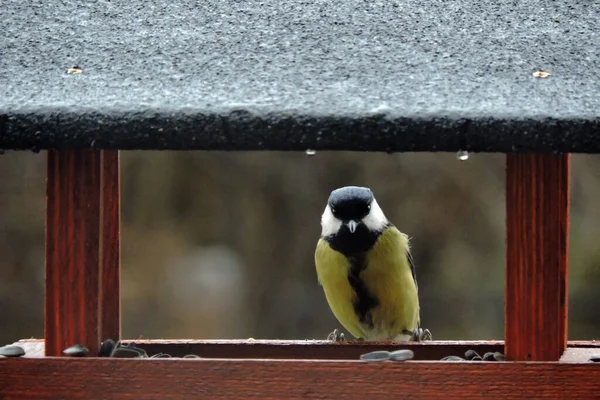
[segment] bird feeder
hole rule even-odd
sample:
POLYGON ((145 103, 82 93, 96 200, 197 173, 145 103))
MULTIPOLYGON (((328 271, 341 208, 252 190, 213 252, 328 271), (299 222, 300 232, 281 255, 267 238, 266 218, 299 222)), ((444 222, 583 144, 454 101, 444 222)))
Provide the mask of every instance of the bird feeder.
POLYGON ((600 365, 588 361, 590 352, 600 352, 598 342, 567 342, 567 277, 570 183, 570 153, 600 153, 600 53, 598 43, 600 7, 564 0, 541 3, 532 0, 479 2, 329 0, 324 2, 258 0, 222 1, 84 2, 5 0, 2 4, 2 39, 0 51, 0 149, 47 151, 45 340, 21 341, 28 354, 21 358, 0 358, 0 398, 165 399, 240 397, 251 399, 334 398, 378 399, 403 397, 596 398, 600 392, 600 365), (138 346, 175 355, 201 353, 202 359, 121 359, 97 357, 102 340, 121 339, 119 152, 130 150, 274 150, 303 151, 336 150, 402 152, 506 152, 506 249, 505 340, 485 342, 373 343, 333 343, 325 341, 140 341, 138 346), (416 361, 369 363, 358 360, 362 352, 394 348, 413 348, 416 361), (442 362, 441 357, 470 350, 505 352, 506 362, 442 362), (62 350, 76 342, 91 350, 84 358, 65 357, 62 350))

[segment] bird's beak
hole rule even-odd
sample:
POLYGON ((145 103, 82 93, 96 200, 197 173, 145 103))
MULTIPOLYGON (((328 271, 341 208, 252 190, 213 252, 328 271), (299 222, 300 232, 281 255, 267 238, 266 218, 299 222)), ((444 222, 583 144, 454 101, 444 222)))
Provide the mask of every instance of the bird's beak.
POLYGON ((353 233, 355 232, 358 225, 358 222, 354 221, 355 220, 350 220, 347 224, 348 228, 352 234, 353 233))

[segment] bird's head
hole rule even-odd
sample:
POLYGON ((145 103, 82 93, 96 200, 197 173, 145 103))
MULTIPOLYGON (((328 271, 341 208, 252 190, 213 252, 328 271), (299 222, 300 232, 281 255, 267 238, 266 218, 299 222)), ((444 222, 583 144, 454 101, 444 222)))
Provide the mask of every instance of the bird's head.
POLYGON ((330 194, 326 208, 321 218, 322 232, 323 237, 333 236, 341 233, 353 235, 359 231, 382 232, 389 223, 383 212, 377 203, 371 190, 368 188, 352 186, 338 188, 330 194))

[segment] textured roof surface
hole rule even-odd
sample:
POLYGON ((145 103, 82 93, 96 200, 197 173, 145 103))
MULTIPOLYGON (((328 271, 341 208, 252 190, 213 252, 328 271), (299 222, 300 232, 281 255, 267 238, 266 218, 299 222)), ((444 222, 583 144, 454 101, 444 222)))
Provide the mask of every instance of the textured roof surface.
POLYGON ((0 27, 0 148, 97 147, 131 149, 342 149, 391 151, 430 150, 600 152, 600 1, 476 0, 160 0, 136 2, 122 0, 72 1, 2 0, 0 27), (77 65, 84 71, 80 74, 67 74, 68 68, 77 65), (550 72, 547 78, 534 78, 534 71, 550 72))

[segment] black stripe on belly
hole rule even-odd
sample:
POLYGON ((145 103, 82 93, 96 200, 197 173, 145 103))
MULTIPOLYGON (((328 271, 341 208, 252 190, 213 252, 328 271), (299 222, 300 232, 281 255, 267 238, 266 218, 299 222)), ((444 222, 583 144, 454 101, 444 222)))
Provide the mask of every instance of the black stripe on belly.
POLYGON ((360 322, 367 325, 371 328, 374 326, 371 312, 379 303, 376 297, 372 295, 360 277, 361 272, 367 267, 366 257, 365 253, 360 255, 352 256, 347 257, 350 263, 350 266, 348 274, 348 280, 351 286, 356 293, 356 297, 353 302, 353 307, 355 312, 358 317, 360 322))
POLYGON ((326 237, 325 238, 332 249, 341 253, 350 261, 350 267, 348 273, 348 280, 356 295, 356 297, 353 302, 353 308, 361 323, 373 328, 374 324, 372 318, 372 310, 379 304, 379 300, 370 292, 360 276, 363 270, 367 268, 367 252, 372 249, 382 232, 374 231, 369 231, 365 225, 361 222, 354 233, 350 233, 346 225, 342 225, 337 234, 326 237))

